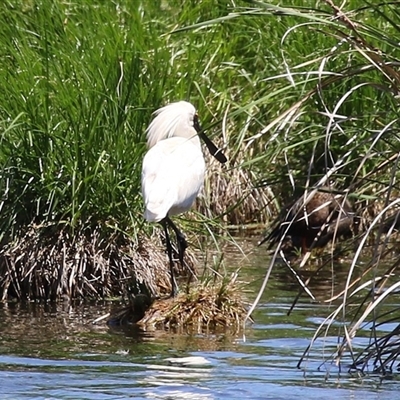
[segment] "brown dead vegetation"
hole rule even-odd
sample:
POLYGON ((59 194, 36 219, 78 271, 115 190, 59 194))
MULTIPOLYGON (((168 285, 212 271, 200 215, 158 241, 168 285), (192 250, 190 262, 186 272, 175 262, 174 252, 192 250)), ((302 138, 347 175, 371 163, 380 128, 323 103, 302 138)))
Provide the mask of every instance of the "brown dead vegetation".
MULTIPOLYGON (((144 289, 155 297, 170 291, 168 263, 163 247, 155 244, 159 239, 141 236, 137 242, 122 233, 116 232, 105 235, 99 226, 89 231, 76 229, 72 234, 69 229, 52 226, 43 226, 31 224, 17 239, 4 245, 0 251, 0 294, 2 299, 12 298, 36 300, 55 300, 61 297, 91 299, 105 298, 119 296, 127 291, 139 293, 144 289)), ((193 262, 193 257, 189 255, 187 263, 193 262)))
POLYGON ((175 297, 167 297, 151 301, 149 296, 144 295, 132 296, 127 306, 113 313, 109 321, 113 324, 135 323, 147 330, 162 329, 186 329, 190 327, 192 331, 200 333, 206 330, 214 330, 232 328, 239 329, 246 313, 240 287, 237 283, 237 275, 233 274, 230 278, 220 278, 215 281, 199 283, 190 287, 187 292, 181 292, 175 297))

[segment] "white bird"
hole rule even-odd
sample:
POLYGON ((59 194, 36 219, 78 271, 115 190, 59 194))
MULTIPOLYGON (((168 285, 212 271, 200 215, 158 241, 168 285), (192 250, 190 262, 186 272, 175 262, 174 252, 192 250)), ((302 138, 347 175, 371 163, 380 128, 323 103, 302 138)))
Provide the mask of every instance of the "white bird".
POLYGON ((147 142, 149 149, 143 160, 142 173, 142 194, 145 205, 144 218, 150 222, 159 222, 163 227, 165 232, 167 251, 169 259, 172 291, 171 295, 175 296, 178 290, 173 270, 172 246, 168 232, 168 226, 173 229, 177 238, 179 260, 182 265, 187 242, 184 236, 169 217, 189 210, 204 184, 205 164, 200 142, 199 136, 204 140, 211 153, 221 162, 226 162, 226 158, 207 137, 201 130, 195 108, 191 103, 180 101, 161 108, 154 113, 155 117, 146 131, 147 142))

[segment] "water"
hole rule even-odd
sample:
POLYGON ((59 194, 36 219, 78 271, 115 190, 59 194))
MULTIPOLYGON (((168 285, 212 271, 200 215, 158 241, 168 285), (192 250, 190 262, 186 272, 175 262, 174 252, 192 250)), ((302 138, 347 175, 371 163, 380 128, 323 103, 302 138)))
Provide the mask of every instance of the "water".
MULTIPOLYGON (((92 321, 109 311, 111 307, 109 303, 100 303, 71 306, 67 304, 48 305, 8 303, 0 305, 0 399, 187 399, 296 399, 300 396, 306 399, 384 399, 397 396, 400 386, 399 378, 395 375, 383 382, 380 377, 371 375, 362 377, 348 373, 346 369, 341 372, 329 362, 325 363, 336 346, 336 336, 328 336, 324 342, 317 342, 306 363, 299 369, 297 365, 315 330, 328 312, 328 306, 311 303, 306 297, 302 297, 291 315, 287 317, 287 312, 297 292, 297 285, 289 282, 287 272, 279 271, 272 279, 254 315, 255 323, 244 332, 229 332, 211 335, 192 335, 169 332, 141 332, 134 328, 110 328, 104 323, 93 325, 92 321), (185 357, 196 357, 189 360, 185 357)), ((245 262, 240 277, 255 280, 249 291, 256 291, 268 262, 261 248, 254 257, 245 262)), ((313 287, 314 292, 330 290, 330 274, 315 283, 313 287)), ((339 264, 337 271, 345 268, 339 264)))

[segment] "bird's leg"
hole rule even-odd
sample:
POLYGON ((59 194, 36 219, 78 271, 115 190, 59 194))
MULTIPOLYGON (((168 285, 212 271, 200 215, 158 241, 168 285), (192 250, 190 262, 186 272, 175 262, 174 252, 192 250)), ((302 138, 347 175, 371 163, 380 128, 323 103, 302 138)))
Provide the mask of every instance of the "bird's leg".
POLYGON ((186 290, 189 291, 190 284, 193 278, 196 278, 196 275, 194 271, 189 265, 184 263, 184 257, 185 251, 188 246, 187 240, 183 234, 171 221, 171 226, 174 231, 175 231, 177 239, 180 263, 182 267, 182 269, 186 267, 189 271, 186 290))
POLYGON ((301 239, 301 251, 302 255, 306 254, 307 250, 307 240, 305 236, 304 235, 301 239))
POLYGON ((167 250, 168 255, 170 264, 170 268, 171 290, 171 297, 175 297, 176 296, 178 292, 178 288, 174 272, 174 265, 172 253, 172 247, 169 235, 168 228, 168 224, 172 221, 167 217, 160 222, 164 229, 166 242, 167 250))
POLYGON ((197 278, 195 273, 193 269, 187 264, 184 263, 184 257, 185 251, 188 246, 187 240, 183 234, 175 224, 169 219, 169 223, 175 233, 177 238, 178 249, 179 255, 178 253, 180 263, 182 267, 182 269, 186 267, 189 271, 187 283, 187 292, 188 294, 190 284, 193 278, 197 278))
POLYGON ((183 234, 172 221, 169 217, 165 217, 168 223, 174 231, 176 235, 178 248, 178 252, 179 260, 181 264, 182 268, 184 268, 184 255, 185 251, 188 246, 187 240, 183 234))

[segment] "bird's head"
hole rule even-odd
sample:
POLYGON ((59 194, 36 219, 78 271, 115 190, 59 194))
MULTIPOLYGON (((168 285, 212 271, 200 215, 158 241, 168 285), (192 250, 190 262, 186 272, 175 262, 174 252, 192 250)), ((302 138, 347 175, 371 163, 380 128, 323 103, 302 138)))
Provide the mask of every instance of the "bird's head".
POLYGON ((153 115, 155 116, 146 131, 147 144, 150 149, 152 147, 161 140, 176 136, 180 137, 184 137, 189 139, 193 138, 197 135, 204 141, 211 154, 221 163, 225 163, 227 160, 223 153, 213 143, 205 134, 200 125, 198 116, 195 108, 191 103, 184 101, 179 101, 167 105, 155 111, 153 115))
POLYGON ((153 114, 155 116, 146 131, 147 143, 149 148, 153 147, 158 141, 175 136, 191 138, 198 134, 194 126, 194 120, 196 113, 194 106, 190 103, 185 101, 179 101, 167 105, 155 111, 153 114))

